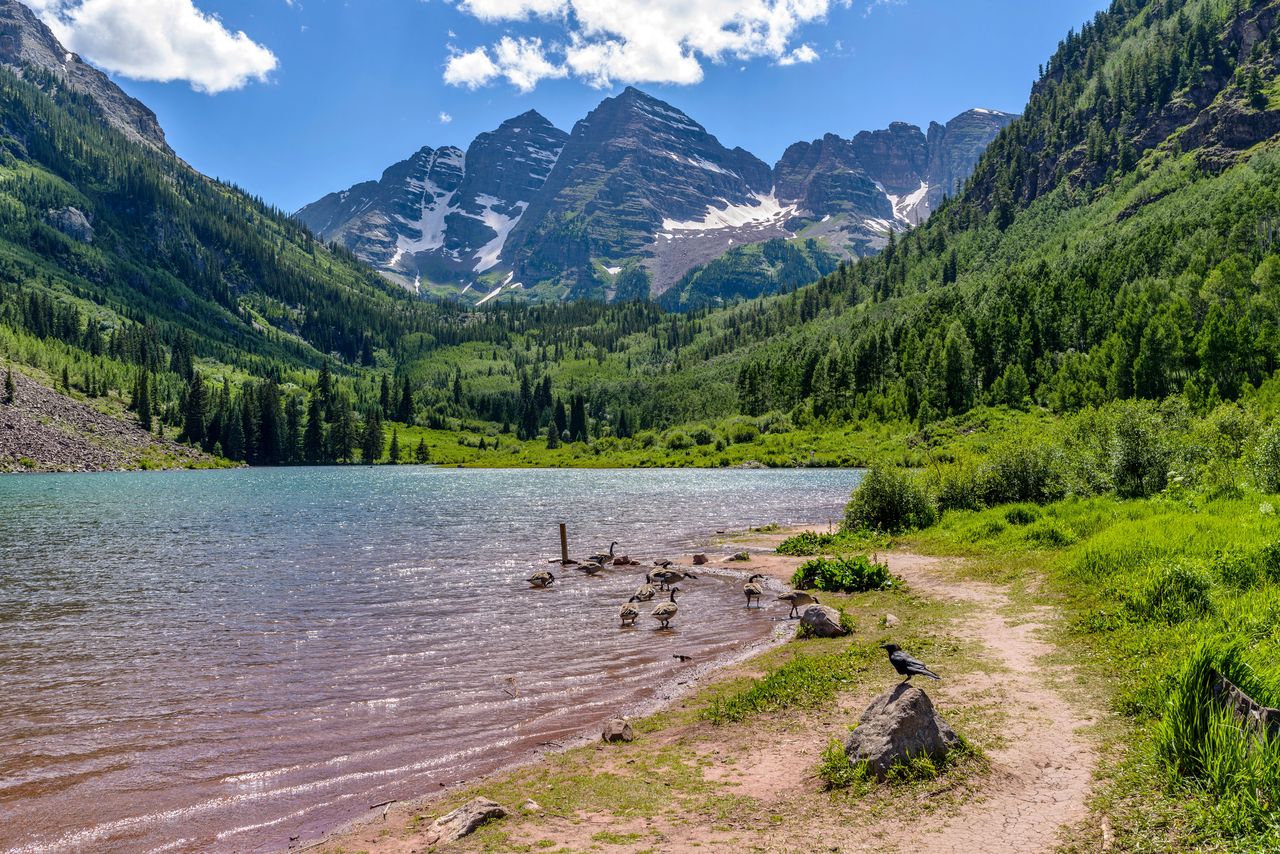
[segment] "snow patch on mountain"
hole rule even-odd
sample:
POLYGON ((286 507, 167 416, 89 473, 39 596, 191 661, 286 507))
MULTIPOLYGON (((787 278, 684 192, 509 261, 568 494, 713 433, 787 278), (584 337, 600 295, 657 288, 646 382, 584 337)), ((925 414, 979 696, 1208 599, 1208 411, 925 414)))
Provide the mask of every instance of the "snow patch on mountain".
POLYGON ((917 210, 926 199, 929 192, 929 184, 923 180, 919 187, 912 193, 900 196, 892 194, 886 192, 886 196, 889 200, 893 208, 896 220, 906 225, 918 225, 920 220, 917 210))
POLYGON ((726 205, 723 209, 710 204, 703 219, 680 222, 668 218, 663 221, 662 228, 664 232, 687 231, 702 231, 725 228, 738 228, 748 225, 771 223, 779 223, 795 214, 797 207, 793 204, 784 206, 778 200, 775 193, 771 191, 768 195, 754 194, 755 204, 731 204, 726 200, 720 199, 726 205))
POLYGON ((474 272, 481 273, 497 265, 503 248, 511 231, 520 220, 529 203, 525 201, 515 202, 513 206, 518 211, 514 216, 496 211, 495 206, 503 204, 501 200, 490 195, 482 194, 477 197, 477 201, 484 209, 478 218, 497 235, 477 251, 474 256, 476 263, 474 272))

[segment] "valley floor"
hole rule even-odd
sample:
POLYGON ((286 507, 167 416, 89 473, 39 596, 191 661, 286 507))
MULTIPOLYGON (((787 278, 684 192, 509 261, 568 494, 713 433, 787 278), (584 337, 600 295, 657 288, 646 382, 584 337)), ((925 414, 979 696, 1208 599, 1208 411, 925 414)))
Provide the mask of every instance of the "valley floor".
MULTIPOLYGON (((470 851, 853 851, 1030 852, 1058 850, 1086 820, 1096 754, 1094 731, 1104 717, 1098 692, 1090 690, 1053 641, 1061 616, 1040 594, 1035 578, 1006 583, 976 579, 964 561, 894 550, 885 555, 903 589, 848 596, 821 594, 822 601, 843 608, 858 625, 850 639, 792 641, 720 673, 706 686, 664 712, 637 722, 637 741, 623 745, 595 744, 545 756, 541 762, 480 781, 471 788, 392 808, 379 819, 354 827, 318 848, 326 854, 399 854, 426 850, 425 832, 432 819, 475 795, 489 796, 513 812, 447 850, 470 851), (897 682, 878 646, 892 638, 943 674, 943 682, 924 685, 941 712, 977 751, 932 779, 827 792, 817 774, 824 750, 836 739, 842 742, 868 702, 897 682), (780 671, 810 665, 819 679, 839 679, 834 701, 811 703, 802 696, 776 702, 733 722, 719 721, 709 710, 771 680, 780 671)), ((747 548, 751 562, 735 564, 778 580, 768 598, 787 585, 800 559, 774 553, 782 534, 755 535, 723 544, 728 552, 747 548)))

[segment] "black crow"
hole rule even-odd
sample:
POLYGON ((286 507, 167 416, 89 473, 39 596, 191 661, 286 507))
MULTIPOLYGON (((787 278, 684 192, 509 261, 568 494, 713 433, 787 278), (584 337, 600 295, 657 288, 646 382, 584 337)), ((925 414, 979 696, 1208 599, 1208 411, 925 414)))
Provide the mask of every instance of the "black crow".
POLYGON ((898 645, 890 643, 882 646, 888 653, 890 661, 897 673, 906 677, 905 682, 909 681, 915 675, 924 676, 940 682, 940 677, 927 668, 923 663, 903 652, 898 645))

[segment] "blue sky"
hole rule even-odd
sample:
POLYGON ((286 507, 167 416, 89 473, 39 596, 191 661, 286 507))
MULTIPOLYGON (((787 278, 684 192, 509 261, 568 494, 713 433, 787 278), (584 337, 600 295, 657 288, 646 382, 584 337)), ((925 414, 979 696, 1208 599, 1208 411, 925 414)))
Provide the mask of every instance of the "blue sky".
POLYGON ((176 152, 203 172, 229 180, 287 210, 379 173, 423 145, 465 144, 504 119, 534 107, 566 131, 601 99, 631 83, 682 108, 730 147, 740 145, 771 164, 791 142, 833 132, 846 136, 902 119, 923 126, 975 106, 1019 111, 1038 68, 1065 34, 1107 5, 1103 0, 767 0, 131 0, 31 0, 71 48, 107 69, 121 86, 156 110, 176 152), (767 8, 768 16, 725 24, 715 18, 731 8, 767 8), (154 24, 172 15, 172 27, 154 24))

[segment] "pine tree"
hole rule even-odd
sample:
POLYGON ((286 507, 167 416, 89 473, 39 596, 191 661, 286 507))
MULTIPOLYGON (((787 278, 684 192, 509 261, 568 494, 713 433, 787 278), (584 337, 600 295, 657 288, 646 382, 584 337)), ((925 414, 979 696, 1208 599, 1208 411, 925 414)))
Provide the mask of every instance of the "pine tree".
POLYGON ((389 456, 388 463, 395 466, 401 462, 401 451, 398 439, 398 428, 393 428, 389 451, 389 456))
POLYGON ((334 395, 331 374, 327 359, 321 363, 317 383, 317 391, 323 406, 326 420, 332 420, 334 416, 334 395))
POLYGON ((570 442, 585 442, 589 441, 584 398, 580 395, 575 395, 572 401, 569 423, 570 442))
POLYGON ((153 429, 153 419, 150 384, 149 379, 145 371, 140 371, 134 403, 139 425, 145 430, 149 432, 153 429))
POLYGON ((400 399, 396 414, 396 419, 402 423, 411 424, 415 421, 415 410, 412 391, 409 379, 406 374, 402 379, 402 385, 400 399))
POLYGON ((193 444, 202 444, 206 439, 207 395, 203 379, 198 372, 193 372, 187 391, 183 409, 183 426, 180 439, 193 444))
POLYGON ((460 368, 455 374, 452 393, 454 404, 461 405, 463 394, 462 378, 460 368))
POLYGON ((547 432, 546 449, 553 450, 560 448, 560 439, 554 421, 548 425, 547 432))
POLYGON ((361 438, 361 446, 362 462, 368 465, 375 464, 382 454, 384 435, 381 419, 376 411, 371 411, 366 415, 364 428, 361 438))
POLYGON ((425 437, 420 439, 420 441, 415 451, 415 462, 419 464, 426 464, 430 462, 430 451, 425 442, 425 437))
POLYGON ((303 438, 302 458, 308 464, 315 465, 325 461, 325 437, 323 419, 323 407, 320 393, 317 391, 311 395, 307 415, 307 422, 303 438))
POLYGON ((12 405, 16 398, 16 387, 13 375, 12 364, 11 362, 6 365, 6 372, 4 390, 4 402, 8 405, 12 405))
POLYGON ((301 398, 296 395, 291 395, 285 405, 285 432, 281 463, 294 464, 300 461, 301 457, 303 407, 301 398))
POLYGON ((390 388, 387 375, 383 374, 381 381, 379 399, 379 403, 383 417, 387 418, 391 418, 393 414, 391 407, 390 388))
POLYGON ((70 382, 68 366, 64 365, 62 369, 61 378, 61 388, 66 393, 70 393, 70 382))
POLYGON ((330 452, 330 458, 341 463, 353 460, 354 449, 357 438, 355 425, 350 407, 346 401, 335 401, 336 416, 329 432, 330 452))

